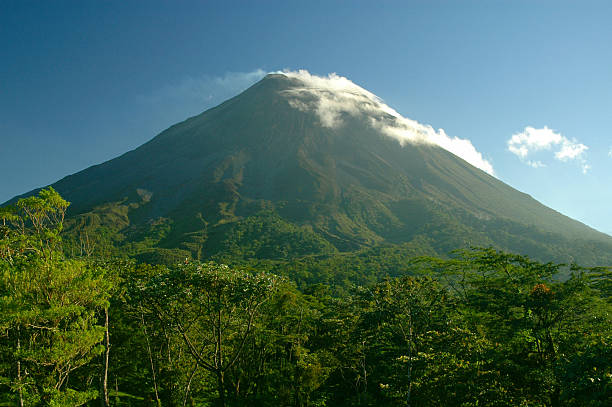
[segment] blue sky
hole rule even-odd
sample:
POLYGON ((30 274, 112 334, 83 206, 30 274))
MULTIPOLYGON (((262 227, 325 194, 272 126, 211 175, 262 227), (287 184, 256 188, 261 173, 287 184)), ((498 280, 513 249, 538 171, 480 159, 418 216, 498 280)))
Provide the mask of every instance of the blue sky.
POLYGON ((607 1, 320 1, 127 1, 0 1, 0 173, 0 202, 136 148, 170 125, 222 102, 270 71, 305 69, 320 76, 335 72, 381 97, 388 105, 407 117, 443 130, 450 136, 468 139, 492 165, 497 177, 549 206, 612 235, 612 187, 612 3, 607 1))

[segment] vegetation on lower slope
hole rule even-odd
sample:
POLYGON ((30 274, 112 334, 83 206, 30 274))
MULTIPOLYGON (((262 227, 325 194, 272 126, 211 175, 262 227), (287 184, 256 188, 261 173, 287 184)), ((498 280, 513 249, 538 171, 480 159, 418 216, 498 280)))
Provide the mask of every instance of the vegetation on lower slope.
MULTIPOLYGON (((76 216, 69 217, 66 222, 65 246, 71 254, 90 254, 127 257, 150 263, 171 265, 186 258, 203 261, 212 260, 233 264, 256 262, 284 263, 317 262, 320 268, 331 262, 337 265, 347 262, 346 267, 351 267, 357 258, 370 257, 370 268, 378 261, 382 266, 388 261, 383 257, 395 252, 406 258, 421 255, 447 256, 449 252, 461 248, 492 246, 505 251, 521 253, 544 262, 577 263, 591 266, 612 264, 612 246, 605 241, 573 239, 506 219, 478 219, 468 212, 459 210, 452 212, 415 200, 394 203, 393 211, 403 218, 393 220, 393 215, 378 217, 365 209, 363 215, 353 204, 347 215, 338 213, 334 208, 321 208, 311 203, 303 203, 299 211, 314 212, 301 220, 293 213, 299 209, 286 202, 251 202, 235 208, 226 216, 205 218, 200 212, 194 214, 189 221, 158 217, 143 222, 138 218, 149 203, 141 201, 108 203, 76 216)), ((349 281, 362 282, 359 275, 349 281)))
MULTIPOLYGON (((147 406, 152 405, 243 406, 609 406, 612 402, 612 272, 609 268, 543 263, 488 247, 459 250, 447 258, 412 256, 428 244, 424 242, 338 254, 306 229, 296 228, 269 212, 231 227, 229 252, 216 254, 233 261, 234 266, 177 257, 171 266, 140 264, 90 250, 94 243, 111 239, 122 242, 115 230, 100 238, 87 228, 104 216, 91 214, 64 240, 64 216, 68 203, 51 189, 0 210, 0 406, 147 406), (271 249, 276 259, 236 256, 231 243, 255 237, 270 227, 286 245, 262 242, 241 243, 251 255, 271 249), (293 250, 292 239, 311 241, 310 254, 289 258, 283 250, 293 250)), ((133 234, 145 238, 126 243, 140 253, 167 237, 170 223, 163 220, 133 234)), ((112 211, 118 219, 127 219, 121 210, 112 211)), ((115 246, 101 246, 113 252, 115 246)))

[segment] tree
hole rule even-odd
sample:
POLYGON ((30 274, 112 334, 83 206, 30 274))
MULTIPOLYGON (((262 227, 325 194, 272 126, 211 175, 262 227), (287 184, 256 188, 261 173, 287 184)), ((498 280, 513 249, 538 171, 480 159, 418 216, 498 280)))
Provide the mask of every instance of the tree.
POLYGON ((476 248, 457 252, 458 256, 452 260, 425 259, 426 268, 443 276, 457 299, 458 307, 467 328, 482 335, 492 345, 484 366, 497 371, 501 386, 512 404, 538 405, 555 407, 577 398, 573 392, 576 386, 566 382, 579 370, 588 371, 588 367, 598 369, 595 359, 587 349, 594 344, 603 344, 610 335, 612 323, 609 304, 602 297, 601 270, 591 270, 595 275, 590 279, 588 270, 579 267, 533 261, 525 256, 501 252, 491 248, 485 249, 476 248))
POLYGON ((370 375, 373 389, 394 405, 414 405, 415 401, 414 393, 415 385, 419 385, 421 377, 428 368, 432 354, 436 352, 430 345, 436 344, 436 339, 445 334, 450 324, 450 305, 447 292, 438 282, 430 278, 403 277, 384 281, 367 290, 362 293, 363 309, 361 324, 363 328, 363 341, 369 349, 368 357, 371 370, 370 375))
POLYGON ((20 406, 41 403, 51 405, 81 405, 96 397, 97 392, 88 385, 81 383, 70 383, 70 374, 86 365, 105 348, 101 345, 105 328, 97 324, 102 310, 107 306, 111 284, 104 279, 104 270, 84 260, 70 260, 65 258, 61 250, 61 234, 66 207, 70 204, 52 189, 41 190, 38 196, 20 199, 13 208, 1 210, 2 228, 0 258, 0 357, 3 363, 0 367, 0 385, 4 387, 11 400, 16 399, 20 406))
POLYGON ((280 281, 278 277, 264 273, 253 274, 232 269, 225 265, 207 263, 181 265, 147 281, 142 281, 133 288, 133 296, 139 300, 144 312, 151 313, 172 331, 175 336, 180 339, 191 356, 191 370, 205 369, 215 377, 219 406, 226 406, 226 386, 225 377, 228 370, 241 362, 241 356, 259 318, 262 305, 268 301, 278 288, 280 281))

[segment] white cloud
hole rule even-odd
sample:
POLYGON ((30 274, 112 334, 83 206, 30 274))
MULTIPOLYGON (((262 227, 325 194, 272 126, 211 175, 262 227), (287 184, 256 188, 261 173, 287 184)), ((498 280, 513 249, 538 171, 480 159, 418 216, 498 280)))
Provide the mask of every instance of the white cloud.
POLYGON ((575 139, 569 139, 560 133, 546 127, 538 129, 528 126, 521 132, 515 134, 507 141, 508 150, 516 155, 529 165, 535 168, 542 167, 546 165, 540 161, 527 160, 527 157, 537 152, 544 151, 554 151, 554 159, 565 162, 573 160, 580 164, 582 172, 586 174, 591 167, 586 160, 586 152, 589 147, 579 142, 575 139))
POLYGON ((404 117, 383 102, 379 97, 355 84, 348 79, 333 73, 325 77, 313 75, 306 70, 274 72, 300 81, 300 85, 285 92, 291 98, 289 103, 295 108, 304 111, 315 111, 322 125, 331 128, 335 128, 343 124, 343 115, 347 114, 352 116, 365 115, 369 118, 371 126, 380 130, 387 135, 396 139, 403 145, 407 143, 424 143, 435 144, 460 157, 476 167, 494 176, 493 166, 473 145, 470 140, 447 136, 443 129, 435 130, 430 126, 421 124, 416 121, 404 117))
POLYGON ((608 153, 608 156, 612 157, 612 147, 610 147, 610 149, 608 153))
POLYGON ((572 142, 565 139, 561 145, 561 149, 555 153, 555 157, 559 160, 566 161, 578 158, 583 156, 583 153, 589 148, 585 145, 574 141, 572 142))
POLYGON ((509 150, 521 158, 525 158, 531 152, 542 150, 549 150, 553 145, 557 145, 563 141, 563 136, 546 127, 542 129, 536 129, 529 126, 521 133, 514 134, 508 142, 508 146, 509 150))
POLYGON ((539 160, 535 161, 529 160, 525 162, 530 166, 534 168, 537 168, 546 167, 546 165, 540 161, 539 160))

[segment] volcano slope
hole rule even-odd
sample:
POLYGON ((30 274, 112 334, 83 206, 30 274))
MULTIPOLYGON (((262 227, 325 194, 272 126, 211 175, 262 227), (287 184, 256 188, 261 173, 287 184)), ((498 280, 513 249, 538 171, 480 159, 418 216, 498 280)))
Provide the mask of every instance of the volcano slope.
POLYGON ((523 254, 545 261, 576 262, 585 265, 612 265, 612 238, 552 210, 487 173, 440 146, 445 135, 400 116, 367 91, 340 77, 321 78, 303 74, 270 74, 239 95, 199 115, 172 126, 142 146, 119 157, 66 177, 51 186, 72 203, 68 231, 72 230, 74 247, 125 254, 150 262, 173 262, 189 257, 201 259, 289 259, 373 252, 381 247, 392 247, 411 255, 445 255, 451 250, 471 246, 490 246, 523 254))

